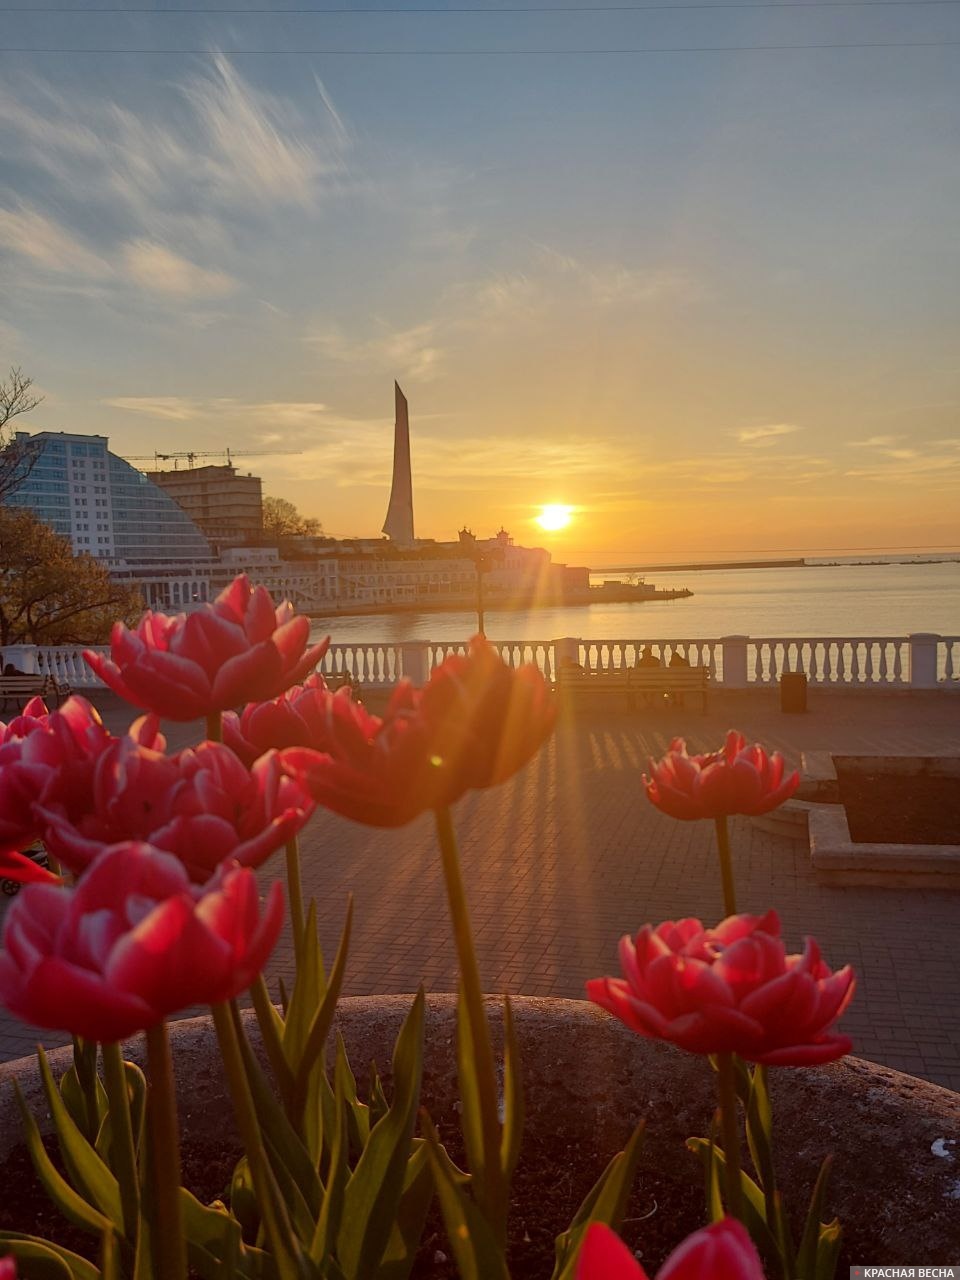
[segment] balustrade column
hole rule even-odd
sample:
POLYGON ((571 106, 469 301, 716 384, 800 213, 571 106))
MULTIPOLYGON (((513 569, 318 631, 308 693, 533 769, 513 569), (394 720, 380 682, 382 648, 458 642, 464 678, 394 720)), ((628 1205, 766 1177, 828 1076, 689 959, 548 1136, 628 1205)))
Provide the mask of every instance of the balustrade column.
POLYGON ((739 635, 721 637, 723 670, 722 683, 725 688, 744 689, 748 688, 747 657, 748 636, 739 635))
POLYGON ((402 675, 411 681, 415 687, 421 687, 428 682, 430 672, 429 643, 422 642, 405 642, 400 645, 401 667, 402 675))
POLYGON ((937 663, 937 654, 939 635, 926 633, 910 634, 910 683, 912 688, 929 689, 937 687, 938 680, 937 663))

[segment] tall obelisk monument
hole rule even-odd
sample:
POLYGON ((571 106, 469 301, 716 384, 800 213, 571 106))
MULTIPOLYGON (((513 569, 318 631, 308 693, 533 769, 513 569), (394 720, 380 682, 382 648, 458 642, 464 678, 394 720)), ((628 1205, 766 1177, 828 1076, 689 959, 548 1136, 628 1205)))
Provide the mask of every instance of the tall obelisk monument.
POLYGON ((395 398, 396 412, 392 484, 388 509, 382 531, 398 546, 411 547, 415 542, 413 512, 408 408, 407 399, 395 381, 395 398))

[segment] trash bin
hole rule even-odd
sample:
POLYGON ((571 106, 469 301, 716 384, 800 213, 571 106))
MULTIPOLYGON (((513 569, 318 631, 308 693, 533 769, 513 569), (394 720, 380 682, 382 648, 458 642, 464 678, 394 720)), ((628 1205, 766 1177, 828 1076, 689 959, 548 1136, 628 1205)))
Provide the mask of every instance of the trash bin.
POLYGON ((807 676, 803 673, 789 672, 781 675, 780 684, 780 697, 781 711, 789 713, 802 713, 807 711, 807 676))

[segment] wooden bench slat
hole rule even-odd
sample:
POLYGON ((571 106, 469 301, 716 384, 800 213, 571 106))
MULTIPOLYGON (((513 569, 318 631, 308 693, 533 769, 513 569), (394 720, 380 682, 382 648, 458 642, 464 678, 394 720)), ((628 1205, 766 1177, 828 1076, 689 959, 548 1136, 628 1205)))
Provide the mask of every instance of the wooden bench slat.
POLYGON ((71 688, 66 682, 58 682, 51 674, 25 673, 0 675, 0 704, 5 708, 8 701, 24 702, 33 697, 54 698, 59 702, 71 694, 71 688))
POLYGON ((572 667, 561 667, 558 672, 557 688, 560 695, 623 694, 630 706, 634 701, 633 694, 657 691, 679 694, 694 692, 701 695, 705 712, 710 675, 709 667, 698 665, 691 667, 619 667, 594 672, 572 667))

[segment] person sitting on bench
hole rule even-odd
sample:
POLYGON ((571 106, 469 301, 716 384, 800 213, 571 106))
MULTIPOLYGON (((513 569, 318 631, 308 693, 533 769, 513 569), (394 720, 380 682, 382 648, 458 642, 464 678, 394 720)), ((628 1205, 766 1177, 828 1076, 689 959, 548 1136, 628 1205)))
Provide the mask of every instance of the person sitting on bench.
MULTIPOLYGON (((681 654, 678 650, 674 650, 671 656, 669 664, 669 668, 685 668, 689 669, 691 665, 687 657, 681 654)), ((684 694, 673 692, 670 695, 672 705, 679 707, 684 707, 684 694)))
MULTIPOLYGON (((659 668, 663 665, 660 657, 655 654, 650 647, 644 647, 641 652, 636 665, 639 668, 659 668)), ((656 701, 655 694, 651 691, 646 691, 643 695, 644 705, 650 707, 654 706, 656 701)))

